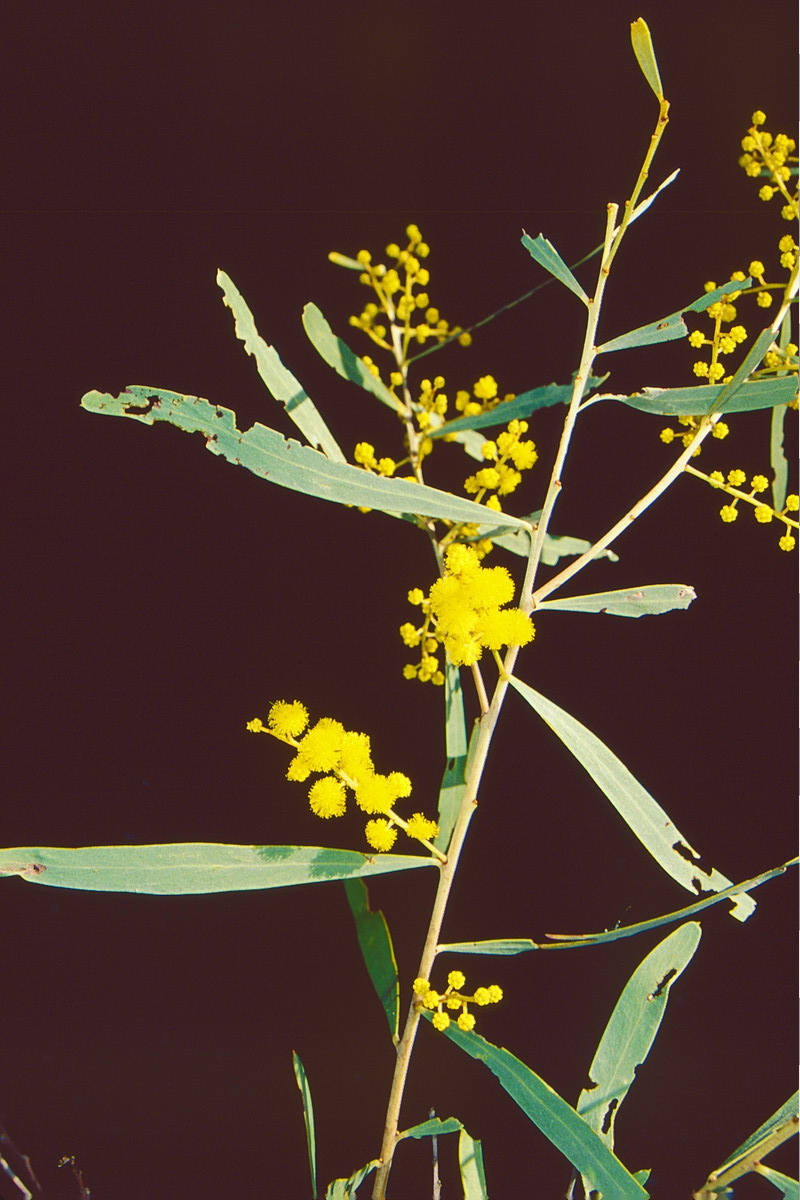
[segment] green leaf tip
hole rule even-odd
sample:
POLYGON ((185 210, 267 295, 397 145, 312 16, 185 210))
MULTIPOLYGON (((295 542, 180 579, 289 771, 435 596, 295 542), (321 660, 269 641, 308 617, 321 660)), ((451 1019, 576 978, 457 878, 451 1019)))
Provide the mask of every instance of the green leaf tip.
POLYGON ((312 1190, 312 1197, 316 1200, 318 1195, 316 1173, 316 1151, 315 1130, 313 1106, 309 1083, 301 1060, 294 1050, 292 1053, 293 1065, 296 1080, 302 1099, 312 1190))
POLYGON ((631 24, 631 38, 633 49, 640 67, 649 85, 660 102, 664 100, 664 94, 650 32, 646 22, 641 17, 631 24))

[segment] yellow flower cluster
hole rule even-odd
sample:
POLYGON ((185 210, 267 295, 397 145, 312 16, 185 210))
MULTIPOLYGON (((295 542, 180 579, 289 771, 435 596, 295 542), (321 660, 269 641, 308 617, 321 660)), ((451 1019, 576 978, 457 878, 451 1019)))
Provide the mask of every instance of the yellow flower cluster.
POLYGON ((464 488, 467 493, 475 496, 476 502, 482 502, 495 511, 502 511, 500 497, 512 493, 522 480, 521 472, 532 467, 538 459, 534 441, 521 438, 528 430, 528 422, 514 419, 510 422, 506 431, 500 433, 495 440, 487 440, 482 445, 482 457, 493 464, 480 470, 465 480, 464 488), (488 491, 492 493, 487 499, 483 499, 488 491))
POLYGON ((781 132, 773 136, 763 128, 767 116, 759 109, 752 114, 752 124, 741 144, 743 153, 739 160, 739 164, 751 178, 766 177, 772 181, 768 184, 764 184, 759 191, 759 197, 765 201, 770 201, 776 193, 785 201, 780 213, 786 221, 796 221, 798 217, 798 189, 795 183, 794 193, 790 193, 787 186, 793 173, 789 163, 797 163, 796 141, 781 132))
POLYGON ((430 841, 438 835, 438 825, 418 812, 405 821, 393 809, 394 802, 411 794, 411 781, 399 771, 384 776, 376 772, 372 761, 369 735, 348 731, 336 720, 327 717, 319 719, 310 729, 308 711, 300 701, 278 701, 270 707, 266 724, 258 717, 247 723, 248 731, 267 733, 293 747, 296 752, 287 770, 288 780, 304 782, 313 774, 322 775, 309 788, 309 802, 312 812, 321 819, 345 815, 348 788, 353 791, 357 805, 367 814, 381 814, 367 823, 365 831, 368 844, 380 853, 390 850, 396 839, 398 826, 410 837, 420 841, 438 858, 444 858, 430 841))
MULTIPOLYGON (((364 268, 358 278, 373 291, 377 301, 367 302, 359 316, 350 317, 350 324, 366 333, 376 345, 397 355, 400 349, 399 361, 406 362, 409 345, 413 342, 420 345, 431 339, 441 342, 458 335, 459 344, 470 345, 470 335, 449 324, 431 304, 427 289, 430 281, 430 272, 422 263, 431 251, 414 223, 406 228, 407 245, 403 248, 393 242, 386 247, 386 256, 397 265, 374 263, 369 250, 359 250, 355 260, 364 268), (400 347, 395 342, 393 334, 399 334, 400 347)), ((333 262, 341 256, 332 255, 333 262)))
POLYGON ((422 607, 423 621, 419 628, 409 622, 400 627, 400 633, 405 645, 422 647, 420 665, 408 664, 403 671, 405 677, 441 684, 445 679, 437 655, 439 646, 443 644, 447 659, 456 666, 476 664, 485 648, 497 653, 502 646, 521 646, 530 642, 536 634, 530 617, 517 608, 504 608, 513 598, 514 584, 510 573, 503 567, 483 568, 475 548, 455 543, 445 553, 445 574, 433 584, 427 598, 419 588, 409 591, 409 602, 422 607))
POLYGON ((727 478, 719 471, 714 471, 707 475, 692 468, 687 468, 690 472, 709 483, 714 488, 721 489, 732 497, 732 502, 724 505, 720 510, 720 517, 724 523, 732 523, 738 518, 738 506, 740 502, 750 504, 753 508, 756 521, 762 524, 768 524, 775 518, 783 523, 784 531, 778 542, 779 547, 786 552, 795 549, 796 540, 791 531, 798 528, 798 521, 787 514, 800 510, 800 497, 796 494, 788 494, 783 510, 779 512, 770 505, 764 503, 760 498, 761 494, 767 490, 769 480, 763 475, 754 475, 750 481, 750 493, 741 490, 747 478, 745 472, 740 469, 732 469, 727 474, 727 478))
POLYGON ((468 1004, 472 1003, 482 1006, 499 1002, 503 997, 502 989, 497 985, 477 988, 473 995, 466 995, 463 991, 466 981, 464 974, 459 969, 448 973, 448 986, 442 994, 433 989, 428 980, 418 978, 414 981, 413 988, 416 1010, 426 1009, 434 1012, 432 1023, 437 1030, 443 1031, 449 1027, 451 1019, 445 1008, 451 1011, 460 1010, 456 1023, 462 1031, 471 1031, 475 1026, 475 1016, 468 1011, 468 1004))

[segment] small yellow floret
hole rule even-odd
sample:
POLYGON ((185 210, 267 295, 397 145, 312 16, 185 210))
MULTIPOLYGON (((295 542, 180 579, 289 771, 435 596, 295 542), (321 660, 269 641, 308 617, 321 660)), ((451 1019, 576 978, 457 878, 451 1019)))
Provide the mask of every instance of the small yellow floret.
POLYGON ((344 785, 337 779, 329 774, 314 783, 309 792, 309 802, 312 812, 319 817, 324 818, 338 817, 344 815, 346 808, 346 795, 344 785))
POLYGON ((720 516, 724 523, 730 523, 736 520, 738 513, 735 505, 724 505, 720 511, 720 516))
POLYGON ((789 494, 786 498, 785 505, 786 511, 798 511, 800 508, 800 497, 796 494, 789 494))
POLYGON ((791 534, 787 533, 781 537, 778 544, 781 549, 788 552, 794 549, 796 544, 795 538, 791 534))
POLYGON ((770 523, 773 517, 773 511, 768 505, 760 505, 755 507, 754 512, 756 520, 760 523, 770 523))
POLYGON ((462 1012, 457 1019, 457 1023, 459 1028, 464 1031, 470 1031, 474 1028, 475 1022, 475 1017, 471 1014, 466 1012, 462 1012))
POLYGON ((448 984, 453 988, 457 990, 461 989, 464 987, 466 980, 465 975, 459 970, 454 970, 448 973, 448 984))
POLYGON ((746 481, 746 473, 740 469, 734 469, 728 472, 728 482, 734 487, 739 487, 746 481))
POLYGON ((438 1012, 433 1015, 432 1023, 437 1030, 442 1031, 446 1030, 450 1024, 450 1018, 446 1013, 438 1012))
POLYGON ((387 821, 376 819, 368 822, 365 828, 365 834, 368 844, 380 853, 384 853, 390 850, 396 839, 397 833, 396 828, 387 821))
POLYGON ((309 718, 307 709, 301 702, 297 701, 288 702, 278 701, 271 706, 268 716, 268 723, 273 732, 280 737, 298 737, 306 728, 309 718))

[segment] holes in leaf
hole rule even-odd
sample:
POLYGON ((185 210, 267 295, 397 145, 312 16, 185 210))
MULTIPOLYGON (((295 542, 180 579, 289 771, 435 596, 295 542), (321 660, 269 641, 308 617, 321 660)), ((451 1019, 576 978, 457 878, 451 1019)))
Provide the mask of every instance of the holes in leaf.
POLYGON ((608 1134, 611 1128, 614 1113, 619 1103, 618 1099, 615 1097, 610 1102, 606 1111, 601 1129, 602 1134, 608 1134))
POLYGON ((676 968, 672 968, 662 978, 653 992, 648 995, 648 1000, 652 1000, 660 996, 665 990, 670 982, 678 973, 676 968))

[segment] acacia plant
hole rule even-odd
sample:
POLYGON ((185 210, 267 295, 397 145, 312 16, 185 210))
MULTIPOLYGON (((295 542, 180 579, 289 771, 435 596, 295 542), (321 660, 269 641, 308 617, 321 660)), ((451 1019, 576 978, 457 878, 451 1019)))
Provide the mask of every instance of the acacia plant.
MULTIPOLYGON (((396 1054, 381 1142, 365 1165, 327 1187, 330 1199, 352 1196, 372 1172, 374 1200, 387 1196, 393 1159, 415 1140, 456 1132, 464 1197, 487 1197, 481 1146, 455 1117, 399 1127, 405 1082, 417 1038, 445 1037, 484 1067, 574 1169, 568 1195, 645 1198, 648 1170, 629 1170, 614 1154, 614 1123, 634 1076, 656 1037, 671 989, 699 947, 702 912, 725 900, 735 921, 745 922, 754 910, 753 889, 787 869, 785 863, 739 883, 700 865, 700 856, 651 794, 595 734, 524 680, 517 668, 549 609, 639 617, 688 607, 696 597, 687 584, 633 586, 577 595, 564 587, 594 562, 677 481, 690 476, 725 494, 719 516, 728 524, 749 508, 758 523, 777 525, 779 549, 791 552, 796 544, 798 495, 788 491, 788 469, 782 448, 784 419, 797 404, 798 357, 790 326, 798 285, 798 246, 792 232, 779 239, 779 269, 754 260, 720 286, 710 281, 687 306, 620 335, 598 335, 604 295, 627 232, 674 178, 643 194, 669 115, 647 25, 640 19, 632 25, 632 48, 657 102, 656 124, 628 200, 607 205, 604 242, 580 262, 595 261, 584 286, 545 236, 522 235, 522 246, 549 278, 573 292, 585 315, 582 349, 572 380, 505 396, 491 374, 451 393, 432 356, 450 343, 468 344, 472 333, 443 318, 429 293, 428 246, 413 223, 379 262, 368 250, 330 258, 355 275, 370 297, 350 323, 371 345, 361 357, 333 332, 318 307, 308 303, 302 319, 311 344, 335 371, 391 410, 399 420, 402 450, 358 442, 350 462, 309 396, 256 329, 252 315, 232 281, 220 270, 218 280, 239 336, 269 391, 297 426, 302 443, 259 424, 240 432, 233 413, 201 398, 132 385, 117 396, 91 391, 81 399, 85 410, 151 424, 163 420, 203 436, 208 449, 278 485, 367 512, 374 509, 418 528, 432 551, 431 579, 410 581, 408 618, 398 631, 409 651, 403 686, 439 687, 444 697, 446 762, 439 796, 410 801, 412 781, 399 770, 386 771, 368 732, 345 729, 335 713, 310 715, 301 697, 279 698, 247 726, 289 747, 288 767, 277 746, 269 770, 285 770, 288 789, 304 788, 315 816, 333 820, 354 803, 366 815, 366 848, 335 849, 312 846, 189 844, 3 850, 0 870, 40 884, 97 890, 182 894, 290 886, 343 879, 367 970, 384 1009, 396 1054), (443 944, 442 922, 476 805, 488 753, 509 689, 515 690, 572 754, 660 867, 694 898, 689 906, 631 926, 540 943, 518 938, 443 944), (625 984, 589 1068, 590 1082, 573 1105, 555 1093, 533 1069, 474 1029, 491 1030, 490 1006, 502 1001, 502 990, 483 967, 488 958, 544 950, 578 951, 671 924, 676 926, 643 960, 625 984), (550 533, 573 433, 586 408, 602 403, 656 414, 667 460, 660 479, 593 543, 550 533), (382 872, 436 871, 438 884, 414 979, 399 979, 386 920, 370 909, 365 880, 382 872), (607 356, 685 336, 697 352, 695 386, 639 390, 626 396, 603 389, 607 356), (705 471, 695 464, 707 438, 725 439, 732 414, 765 410, 770 420, 763 471, 749 479, 737 466, 705 471), (429 479, 441 442, 457 443, 470 460, 461 495, 439 489, 429 479), (530 433, 535 412, 551 405, 565 409, 555 460, 544 471, 530 433), (538 512, 514 513, 514 494, 524 474, 535 469, 543 483, 538 512), (479 714, 468 737, 462 687, 473 688, 479 714), (765 328, 747 329, 738 314, 751 296, 751 318, 768 315, 765 328)), ((763 1165, 764 1154, 797 1131, 797 1095, 771 1114, 753 1113, 754 1134, 694 1194, 708 1200, 750 1170, 765 1175, 786 1196, 797 1196, 797 1183, 763 1165)), ((766 115, 757 111, 743 142, 742 166, 792 224, 797 217, 795 141, 765 132, 766 115)), ((309 1082, 298 1056, 293 1057, 306 1120, 312 1191, 317 1196, 314 1124, 309 1082)))

